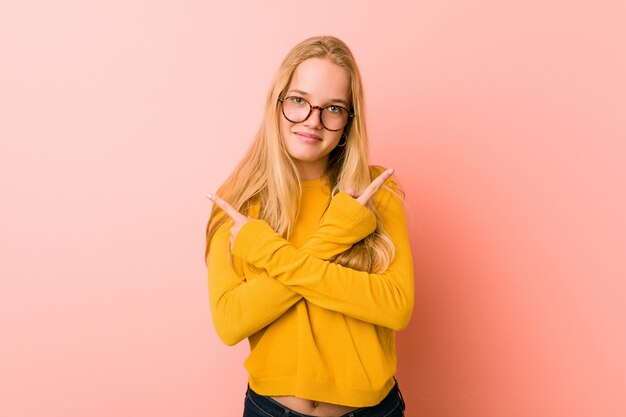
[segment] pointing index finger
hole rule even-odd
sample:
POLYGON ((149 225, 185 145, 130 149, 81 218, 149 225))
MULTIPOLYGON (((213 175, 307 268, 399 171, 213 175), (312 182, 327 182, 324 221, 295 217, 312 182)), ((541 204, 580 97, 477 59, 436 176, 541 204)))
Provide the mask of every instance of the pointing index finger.
POLYGON ((381 174, 375 179, 374 179, 370 185, 370 187, 375 187, 374 190, 378 190, 391 176, 394 172, 394 169, 390 168, 385 171, 381 174))
POLYGON ((210 193, 206 196, 217 205, 230 217, 234 220, 241 214, 233 208, 230 204, 218 196, 210 193))
POLYGON ((394 173, 394 169, 387 169, 370 183, 361 194, 357 199, 357 201, 364 205, 369 201, 371 197, 375 194, 389 177, 394 173))
POLYGON ((368 195, 370 197, 378 191, 394 172, 394 169, 388 169, 385 171, 372 181, 368 187, 367 187, 363 193, 368 195))

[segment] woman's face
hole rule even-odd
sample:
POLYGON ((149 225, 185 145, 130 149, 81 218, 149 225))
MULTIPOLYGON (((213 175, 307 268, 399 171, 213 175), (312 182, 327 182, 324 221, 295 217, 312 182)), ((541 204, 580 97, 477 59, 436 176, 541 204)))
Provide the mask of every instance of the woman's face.
MULTIPOLYGON (((321 122, 319 109, 314 109, 304 121, 297 123, 290 122, 280 111, 280 129, 287 151, 299 168, 301 179, 316 179, 320 178, 327 164, 329 154, 338 144, 344 130, 332 131, 325 129, 321 122)), ((324 58, 311 58, 302 62, 295 70, 284 97, 295 96, 303 98, 313 106, 325 107, 331 105, 335 105, 350 109, 349 91, 350 81, 348 73, 344 69, 324 58)))

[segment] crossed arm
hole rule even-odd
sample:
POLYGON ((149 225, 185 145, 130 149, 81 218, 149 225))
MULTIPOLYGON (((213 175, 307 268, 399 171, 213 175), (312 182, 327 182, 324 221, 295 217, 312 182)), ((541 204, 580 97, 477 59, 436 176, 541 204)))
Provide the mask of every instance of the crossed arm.
MULTIPOLYGON (((211 242, 208 258, 209 291, 213 321, 219 336, 227 345, 232 345, 267 326, 302 298, 302 295, 277 280, 266 269, 259 270, 254 279, 246 281, 242 272, 236 271, 229 259, 230 242, 229 238, 231 223, 226 221, 216 232, 211 242)), ((298 251, 314 256, 318 259, 328 261, 374 231, 376 224, 376 219, 372 212, 343 191, 334 196, 324 218, 316 231, 298 251), (342 221, 331 221, 327 219, 338 219, 342 221)), ((262 223, 269 227, 263 220, 256 220, 262 223)))
POLYGON ((247 218, 217 197, 211 197, 233 221, 225 223, 214 235, 209 252, 209 285, 212 315, 218 333, 226 344, 232 345, 265 327, 303 298, 316 305, 364 321, 398 330, 407 326, 413 307, 413 267, 402 202, 389 194, 378 207, 384 227, 395 245, 395 257, 385 272, 376 274, 355 270, 330 262, 331 259, 374 231, 376 224, 375 216, 363 205, 378 189, 386 179, 381 175, 357 198, 342 192, 333 198, 322 223, 306 244, 297 249, 271 229, 265 221, 247 218), (244 264, 255 267, 255 278, 247 281, 243 277, 243 271, 236 271, 231 264, 228 254, 230 246, 234 256, 244 264))
POLYGON ((400 331, 407 326, 412 312, 414 298, 413 269, 412 258, 402 202, 396 197, 388 195, 388 203, 379 208, 384 229, 389 235, 395 247, 395 256, 386 270, 381 273, 371 273, 356 270, 316 257, 306 250, 297 249, 270 228, 268 224, 261 220, 252 220, 246 223, 239 232, 231 252, 248 263, 264 270, 274 279, 301 295, 308 301, 323 308, 334 311, 359 320, 400 331))

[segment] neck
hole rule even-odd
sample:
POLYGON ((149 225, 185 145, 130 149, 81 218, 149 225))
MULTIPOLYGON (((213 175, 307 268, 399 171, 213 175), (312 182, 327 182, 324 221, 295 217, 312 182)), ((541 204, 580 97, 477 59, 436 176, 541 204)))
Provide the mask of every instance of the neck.
POLYGON ((326 161, 317 161, 314 163, 304 163, 298 162, 297 164, 301 181, 302 180, 313 180, 322 178, 324 171, 326 167, 326 161))

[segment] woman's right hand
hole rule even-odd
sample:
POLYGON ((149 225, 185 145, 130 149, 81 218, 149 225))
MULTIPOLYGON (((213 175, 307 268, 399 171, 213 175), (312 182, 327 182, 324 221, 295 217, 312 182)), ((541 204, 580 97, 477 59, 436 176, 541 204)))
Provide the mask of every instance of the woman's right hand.
POLYGON ((357 200, 360 204, 365 205, 371 198, 382 186, 391 176, 395 172, 393 168, 389 168, 372 181, 369 186, 365 188, 362 192, 358 192, 351 188, 347 189, 345 192, 357 200))
POLYGON ((252 217, 244 215, 231 206, 230 204, 215 194, 208 193, 206 198, 208 198, 224 211, 224 213, 230 217, 233 221, 233 225, 230 230, 230 244, 231 250, 234 243, 237 235, 239 231, 248 221, 253 219, 252 217))

